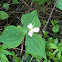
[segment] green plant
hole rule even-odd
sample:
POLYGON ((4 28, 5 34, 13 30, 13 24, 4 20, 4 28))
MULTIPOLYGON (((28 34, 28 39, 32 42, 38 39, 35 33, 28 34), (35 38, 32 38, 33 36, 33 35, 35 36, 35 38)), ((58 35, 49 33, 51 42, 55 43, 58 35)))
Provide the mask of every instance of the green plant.
POLYGON ((4 11, 0 11, 0 19, 3 20, 8 18, 9 17, 7 13, 4 11))
POLYGON ((25 38, 25 47, 26 47, 26 50, 30 54, 35 56, 40 56, 46 59, 46 54, 45 54, 45 39, 44 38, 43 39, 42 36, 37 33, 39 31, 39 28, 40 28, 41 24, 40 24, 40 21, 39 22, 38 15, 37 15, 37 10, 34 11, 30 13, 24 15, 22 15, 21 21, 23 25, 23 27, 19 26, 16 27, 16 26, 9 26, 5 28, 5 30, 2 32, 2 34, 0 35, 0 42, 1 42, 5 44, 8 46, 8 48, 13 48, 13 47, 17 47, 18 45, 20 45, 21 42, 22 42, 22 40, 24 39, 24 37, 27 37, 25 38), (32 34, 32 36, 29 35, 32 34), (31 25, 30 27, 29 25, 31 25), (36 32, 35 34, 34 32, 36 32), (35 22, 37 22, 35 23, 35 22), (32 23, 30 24, 30 23, 32 23), (35 30, 33 31, 33 30, 35 30), (29 18, 28 18, 29 17, 29 18), (26 23, 27 22, 27 23, 26 23), (32 28, 31 27, 32 27, 32 28), (31 28, 31 29, 30 28, 31 28), (36 30, 36 31, 35 31, 36 30), (38 30, 38 31, 37 30, 38 30), (9 45, 10 44, 10 45, 9 45), (35 52, 36 51, 36 52, 35 52))
MULTIPOLYGON (((11 51, 13 58, 12 58, 12 62, 20 62, 21 58, 16 55, 14 51, 11 51)), ((11 56, 9 56, 10 57, 11 59, 11 56)))
MULTIPOLYGON (((49 16, 50 10, 49 11, 48 13, 48 9, 52 9, 50 7, 50 6, 52 7, 53 5, 50 5, 53 3, 50 2, 55 2, 53 4, 54 4, 53 10, 51 11, 53 12, 55 5, 56 1, 58 1, 56 5, 56 8, 59 8, 55 10, 61 13, 62 12, 58 11, 58 9, 62 10, 62 0, 51 0, 53 1, 49 0, 34 0, 30 1, 30 5, 28 0, 20 0, 22 1, 16 0, 12 0, 10 1, 7 3, 3 3, 3 1, 0 5, 1 8, 0 9, 1 10, 0 13, 0 21, 2 21, 2 23, 1 23, 0 24, 1 24, 0 28, 2 28, 0 31, 0 62, 33 62, 31 61, 35 62, 36 61, 38 62, 49 62, 53 61, 56 62, 60 62, 58 61, 62 62, 62 35, 61 37, 62 31, 62 27, 59 25, 61 25, 59 20, 54 17, 54 14, 53 13, 53 17, 51 12, 51 14, 50 15, 48 19, 48 16, 45 20, 45 18, 46 17, 45 14, 47 15, 48 14, 49 16), (19 25, 20 24, 15 24, 18 26, 10 25, 8 24, 11 19, 10 16, 13 16, 9 14, 12 13, 7 10, 9 9, 10 11, 10 7, 11 7, 15 6, 13 4, 16 4, 15 7, 17 5, 17 9, 13 8, 16 9, 13 11, 19 11, 18 9, 20 8, 18 7, 22 8, 19 5, 22 5, 22 7, 25 8, 20 11, 22 12, 25 11, 26 8, 23 7, 23 5, 24 3, 24 7, 26 5, 30 10, 28 11, 31 11, 32 7, 35 7, 35 5, 38 9, 38 13, 37 15, 37 10, 32 11, 31 13, 25 14, 22 15, 21 20, 17 17, 21 15, 15 15, 15 18, 19 19, 21 24, 19 25), (5 25, 2 27, 3 23, 2 25, 3 21, 4 22, 7 21, 6 27, 5 25), (54 18, 55 18, 55 20, 51 20, 50 22, 47 21, 51 19, 50 18, 51 15, 53 19, 54 18), (23 45, 21 48, 22 49, 18 49, 20 46, 23 45), (23 57, 20 57, 20 51, 22 54, 21 56, 23 57), (43 29, 46 25, 46 27, 43 31, 43 29), (10 48, 11 54, 8 50, 9 50, 10 48), (38 19, 38 15, 39 13, 39 17, 38 19), (12 50, 14 49, 14 51, 11 51, 12 50), (19 3, 20 3, 22 4, 17 4, 19 3), (39 4, 36 4, 37 2, 39 4), (9 6, 12 5, 14 6, 9 6), (34 3, 35 1, 36 3, 34 3), (7 13, 8 11, 8 15, 7 13), (40 17, 40 21, 39 19, 40 17), (7 20, 5 20, 6 18, 7 20), (48 20, 46 20, 47 18, 48 20), (18 48, 16 48, 17 46, 18 48), (13 3, 10 3, 11 2, 13 3), (34 61, 33 60, 34 60, 36 60, 34 61)), ((57 17, 58 14, 56 14, 55 15, 57 17)), ((60 21, 61 19, 61 17, 59 16, 60 17, 60 21)), ((4 1, 6 0, 2 0, 4 1)), ((18 13, 20 12, 16 12, 18 13)), ((60 14, 59 15, 62 15, 60 14)))
POLYGON ((0 62, 9 62, 6 56, 7 55, 11 55, 13 54, 8 51, 4 49, 7 49, 7 46, 5 45, 0 45, 0 62))
POLYGON ((3 6, 6 10, 7 12, 9 8, 9 4, 7 3, 3 3, 3 6))
POLYGON ((43 31, 44 37, 48 37, 48 32, 43 31))
POLYGON ((59 30, 60 28, 58 23, 60 22, 55 20, 54 21, 50 21, 53 27, 52 26, 52 31, 55 33, 59 32, 59 30))
POLYGON ((60 61, 62 48, 61 45, 62 47, 62 42, 58 44, 58 40, 57 37, 54 41, 54 43, 50 43, 50 49, 55 49, 55 51, 53 53, 54 57, 56 54, 56 58, 57 56, 60 61))

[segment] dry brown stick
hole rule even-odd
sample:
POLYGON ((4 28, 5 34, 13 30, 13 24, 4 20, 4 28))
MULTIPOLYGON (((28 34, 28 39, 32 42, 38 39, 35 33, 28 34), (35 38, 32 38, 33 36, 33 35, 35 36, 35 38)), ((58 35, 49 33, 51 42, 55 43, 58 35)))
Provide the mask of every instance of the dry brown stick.
MULTIPOLYGON (((21 50, 19 48, 12 48, 10 49, 14 49, 21 50)), ((26 52, 26 50, 23 50, 22 51, 26 52)))
POLYGON ((57 0, 53 8, 47 21, 45 26, 44 27, 42 31, 42 33, 44 29, 45 30, 49 22, 49 20, 50 20, 54 10, 55 10, 56 5, 58 1, 59 0, 57 0))

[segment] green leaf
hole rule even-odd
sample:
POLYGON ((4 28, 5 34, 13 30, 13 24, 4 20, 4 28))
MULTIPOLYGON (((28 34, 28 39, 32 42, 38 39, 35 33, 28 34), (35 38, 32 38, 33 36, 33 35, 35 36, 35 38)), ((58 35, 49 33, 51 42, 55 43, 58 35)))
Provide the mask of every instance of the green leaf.
POLYGON ((9 17, 7 13, 3 11, 0 11, 0 19, 3 20, 8 18, 9 17))
POLYGON ((51 37, 48 39, 50 43, 53 43, 53 38, 51 37))
POLYGON ((48 37, 48 32, 47 32, 43 30, 44 37, 48 37))
POLYGON ((53 53, 54 54, 56 54, 59 50, 60 49, 56 49, 53 53))
POLYGON ((54 41, 54 44, 57 45, 58 43, 58 39, 57 37, 54 41))
POLYGON ((45 48, 45 40, 41 37, 42 36, 34 33, 32 37, 31 37, 28 35, 26 35, 26 40, 25 44, 26 50, 28 53, 36 56, 37 54, 37 56, 41 56, 46 59, 45 48))
POLYGON ((13 54, 8 51, 6 50, 1 50, 2 53, 7 55, 11 55, 13 54))
POLYGON ((55 54, 53 54, 50 52, 49 51, 49 56, 51 57, 48 57, 54 59, 52 60, 57 60, 57 57, 56 59, 55 54))
POLYGON ((17 26, 9 26, 7 27, 6 27, 4 31, 2 33, 0 37, 0 42, 1 42, 7 45, 9 49, 10 48, 13 47, 17 47, 19 44, 20 46, 20 44, 22 41, 25 35, 25 32, 24 32, 22 27, 20 26, 15 27, 17 26))
POLYGON ((61 52, 60 50, 57 54, 60 61, 61 54, 61 52))
POLYGON ((1 58, 4 60, 6 61, 4 62, 9 62, 7 58, 4 54, 0 53, 1 58))
POLYGON ((1 62, 10 62, 8 61, 3 60, 3 59, 2 57, 0 61, 1 62))
POLYGON ((62 42, 58 44, 58 47, 61 47, 62 46, 62 42))
POLYGON ((59 25, 54 25, 56 26, 52 27, 52 31, 55 33, 59 32, 59 25))
POLYGON ((13 3, 18 3, 18 0, 12 0, 13 3))
POLYGON ((60 62, 62 62, 62 56, 61 54, 60 62))
POLYGON ((62 50, 62 42, 58 44, 58 47, 61 52, 62 50))
POLYGON ((8 47, 1 45, 0 46, 0 51, 1 51, 8 48, 8 47))
POLYGON ((38 3, 39 4, 43 4, 48 1, 46 0, 33 0, 33 1, 38 3))
POLYGON ((3 3, 3 6, 6 10, 7 11, 9 7, 9 4, 7 3, 3 3))
POLYGON ((28 26, 31 22, 33 26, 34 27, 40 27, 41 25, 41 24, 38 17, 37 12, 37 10, 34 10, 33 12, 23 15, 22 16, 21 21, 23 25, 24 30, 27 31, 28 31, 28 29, 27 24, 28 26))
POLYGON ((62 42, 58 44, 58 47, 61 52, 62 50, 62 42))
POLYGON ((58 23, 60 22, 56 20, 52 21, 50 21, 53 26, 57 24, 58 23))
POLYGON ((7 49, 9 47, 5 44, 3 44, 2 47, 3 49, 7 49))
POLYGON ((52 49, 57 49, 57 46, 55 44, 51 43, 49 45, 51 50, 52 49))
MULTIPOLYGON (((62 10, 62 0, 58 0, 56 7, 57 8, 61 10, 62 10)), ((56 2, 57 0, 54 1, 56 2)))

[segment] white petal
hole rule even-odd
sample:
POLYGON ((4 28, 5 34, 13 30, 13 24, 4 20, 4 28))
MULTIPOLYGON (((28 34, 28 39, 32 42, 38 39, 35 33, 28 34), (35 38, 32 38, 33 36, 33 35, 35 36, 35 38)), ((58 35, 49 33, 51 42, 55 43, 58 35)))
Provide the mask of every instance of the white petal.
POLYGON ((34 28, 33 27, 33 25, 30 23, 30 24, 26 26, 30 29, 34 28))
POLYGON ((39 32, 40 28, 36 27, 37 28, 33 28, 33 32, 39 32))
POLYGON ((34 32, 30 30, 28 33, 29 36, 32 37, 33 33, 34 32))

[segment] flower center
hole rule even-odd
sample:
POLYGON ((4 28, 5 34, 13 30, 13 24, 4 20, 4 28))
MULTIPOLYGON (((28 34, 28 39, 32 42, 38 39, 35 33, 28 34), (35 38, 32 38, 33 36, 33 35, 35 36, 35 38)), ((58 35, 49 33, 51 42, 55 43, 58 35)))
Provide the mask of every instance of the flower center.
POLYGON ((29 29, 32 31, 33 29, 34 28, 29 29))

